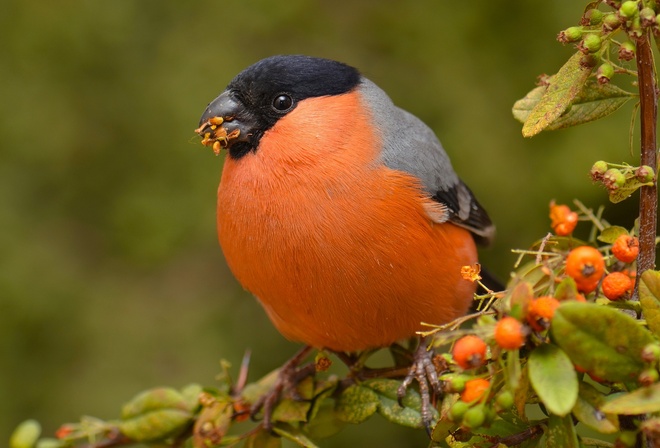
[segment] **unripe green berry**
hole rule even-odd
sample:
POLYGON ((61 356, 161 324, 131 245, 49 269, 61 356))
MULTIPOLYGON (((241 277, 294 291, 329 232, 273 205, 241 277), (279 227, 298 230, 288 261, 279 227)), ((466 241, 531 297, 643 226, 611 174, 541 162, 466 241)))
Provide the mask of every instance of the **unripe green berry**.
POLYGON ((600 36, 596 34, 589 34, 583 38, 583 47, 590 53, 594 53, 600 50, 602 44, 602 40, 600 36))
POLYGON ((451 419, 455 422, 461 422, 465 413, 470 408, 469 404, 459 400, 451 406, 450 413, 451 419))
POLYGON ((598 181, 602 180, 605 173, 608 169, 608 165, 607 162, 601 160, 596 162, 595 162, 590 171, 591 176, 593 181, 598 181))
POLYGON ((604 84, 608 83, 614 74, 614 69, 612 65, 606 62, 600 65, 598 69, 596 74, 597 80, 600 84, 604 84))
POLYGON ((579 41, 582 37, 582 27, 574 26, 561 31, 557 37, 557 40, 562 43, 566 43, 575 42, 579 41))
POLYGON ((603 177, 603 180, 607 188, 611 190, 615 190, 624 185, 626 180, 625 176, 620 170, 615 168, 611 168, 606 171, 603 177))
POLYGON ((643 370, 638 377, 638 382, 642 385, 647 387, 657 382, 660 377, 658 371, 654 368, 643 370))
POLYGON ((484 411, 481 406, 476 406, 469 409, 464 413, 462 422, 463 426, 464 426, 470 429, 474 429, 478 428, 482 426, 486 418, 484 411))
POLYGON ((635 175, 640 182, 647 183, 655 181, 655 174, 653 168, 647 165, 643 165, 636 169, 635 175))
POLYGON ((642 27, 649 27, 653 26, 656 22, 656 16, 655 12, 652 8, 646 7, 640 11, 640 18, 642 27))
POLYGON ((599 10, 594 8, 589 10, 585 13, 585 18, 589 21, 589 25, 595 26, 601 23, 603 18, 603 13, 599 10))
POLYGON ((633 17, 639 10, 638 5, 638 1, 630 0, 624 2, 619 9, 619 14, 623 17, 628 19, 633 17))
POLYGON ((647 363, 654 363, 660 360, 660 344, 654 343, 648 343, 643 349, 641 355, 643 361, 647 363))
POLYGON ((627 41, 622 43, 619 49, 618 55, 619 59, 626 61, 630 61, 635 57, 636 49, 635 45, 631 41, 627 41))
POLYGON ((617 14, 612 13, 606 14, 603 18, 603 27, 604 31, 608 32, 618 28, 621 24, 621 19, 617 14))
POLYGON ((451 391, 458 393, 462 392, 465 388, 465 386, 467 379, 465 375, 460 375, 460 374, 455 376, 451 379, 449 383, 451 391))
POLYGON ((514 402, 514 396, 510 391, 506 390, 499 393, 496 398, 496 402, 499 407, 504 410, 509 409, 513 406, 514 402))

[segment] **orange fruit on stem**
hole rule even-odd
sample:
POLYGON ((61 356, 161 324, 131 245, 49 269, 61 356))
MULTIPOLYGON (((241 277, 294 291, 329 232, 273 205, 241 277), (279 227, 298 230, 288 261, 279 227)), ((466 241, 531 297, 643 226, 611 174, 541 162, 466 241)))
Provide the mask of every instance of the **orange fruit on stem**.
POLYGON ((565 205, 556 205, 553 199, 550 203, 550 212, 551 226, 556 235, 561 236, 566 236, 571 234, 577 225, 578 219, 578 214, 565 205))
POLYGON ((622 233, 615 241, 611 249, 614 256, 620 261, 626 263, 631 263, 636 259, 639 253, 639 243, 638 238, 628 235, 622 233))
POLYGON ((506 350, 514 350, 520 347, 524 344, 526 335, 525 334, 525 329, 520 321, 512 317, 508 316, 500 319, 495 328, 495 340, 500 347, 506 350))
POLYGON ((490 382, 486 379, 480 378, 475 378, 477 379, 470 380, 466 382, 465 388, 461 395, 461 400, 467 403, 469 403, 477 401, 482 402, 485 398, 488 390, 490 386, 490 382))
POLYGON ((453 357, 456 363, 463 369, 470 369, 480 367, 485 363, 487 346, 483 340, 477 336, 473 335, 468 335, 459 339, 454 345, 452 352, 453 357))
POLYGON ((603 293, 609 300, 618 300, 624 297, 627 293, 631 291, 633 287, 633 283, 629 276, 621 272, 612 272, 603 278, 602 287, 603 293))
POLYGON ((545 330, 548 327, 556 309, 561 303, 553 297, 547 296, 542 296, 532 301, 529 305, 527 315, 527 320, 532 329, 538 332, 545 330))
POLYGON ((596 248, 589 246, 579 246, 571 251, 566 259, 566 266, 565 270, 566 274, 574 279, 577 285, 579 291, 586 293, 594 291, 603 275, 605 268, 604 260, 602 255, 596 248))

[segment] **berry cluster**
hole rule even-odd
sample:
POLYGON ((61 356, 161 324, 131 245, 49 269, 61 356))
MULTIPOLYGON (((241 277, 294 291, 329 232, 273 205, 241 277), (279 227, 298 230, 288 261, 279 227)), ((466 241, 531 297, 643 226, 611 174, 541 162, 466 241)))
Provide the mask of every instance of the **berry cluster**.
POLYGON ((596 77, 599 83, 604 84, 608 83, 615 73, 628 73, 629 71, 612 60, 609 53, 615 53, 617 58, 621 62, 627 62, 632 60, 636 57, 634 40, 642 36, 645 30, 651 29, 655 35, 660 35, 660 20, 658 16, 658 8, 655 3, 641 0, 631 0, 622 2, 614 0, 604 2, 614 10, 608 11, 601 11, 598 7, 598 2, 593 2, 583 15, 579 25, 570 27, 560 32, 557 37, 558 41, 564 44, 574 43, 584 55, 583 64, 590 67, 598 66, 596 77), (619 42, 613 38, 619 30, 625 33, 630 40, 619 42))
POLYGON ((601 160, 594 163, 590 171, 591 179, 596 182, 601 182, 610 193, 614 193, 627 185, 631 184, 644 185, 653 183, 655 180, 655 173, 652 167, 645 165, 635 167, 623 164, 612 164, 601 160))

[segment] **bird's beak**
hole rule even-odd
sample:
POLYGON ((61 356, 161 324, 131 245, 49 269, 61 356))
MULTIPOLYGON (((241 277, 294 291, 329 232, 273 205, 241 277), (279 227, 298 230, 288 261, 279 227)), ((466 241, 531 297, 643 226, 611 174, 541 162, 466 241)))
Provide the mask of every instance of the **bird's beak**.
POLYGON ((209 104, 201 117, 199 125, 195 132, 202 137, 202 144, 211 147, 217 155, 223 149, 227 149, 236 142, 248 142, 252 133, 253 123, 249 116, 246 116, 244 106, 238 101, 233 98, 229 91, 225 91, 209 104))

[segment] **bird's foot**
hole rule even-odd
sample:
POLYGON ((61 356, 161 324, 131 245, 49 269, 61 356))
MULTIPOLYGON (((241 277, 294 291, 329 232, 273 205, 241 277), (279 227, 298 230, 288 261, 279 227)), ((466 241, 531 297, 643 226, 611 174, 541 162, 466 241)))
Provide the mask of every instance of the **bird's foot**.
POLYGON ((422 338, 417 348, 413 354, 413 362, 406 376, 397 391, 397 395, 400 406, 408 389, 414 380, 418 382, 421 401, 420 411, 422 422, 430 438, 431 437, 433 424, 432 399, 437 395, 442 395, 442 384, 438 377, 438 371, 433 359, 435 354, 433 350, 428 350, 428 342, 426 338, 422 338))
POLYGON ((270 391, 260 397, 251 407, 250 414, 253 419, 257 420, 257 413, 263 412, 263 417, 262 426, 269 432, 272 428, 272 414, 278 402, 285 393, 295 400, 303 400, 297 392, 296 387, 302 380, 315 373, 316 367, 313 362, 301 365, 302 362, 313 348, 309 346, 305 346, 281 367, 274 384, 270 391))

